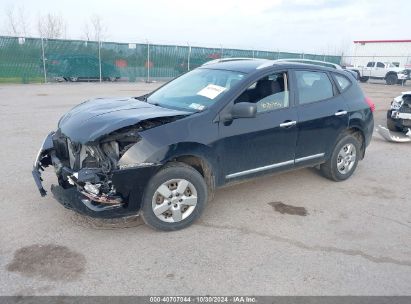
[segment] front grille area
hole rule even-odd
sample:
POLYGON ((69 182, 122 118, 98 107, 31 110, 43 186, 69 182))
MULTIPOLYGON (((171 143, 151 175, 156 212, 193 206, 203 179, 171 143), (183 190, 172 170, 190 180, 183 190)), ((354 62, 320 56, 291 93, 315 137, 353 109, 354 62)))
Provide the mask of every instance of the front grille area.
POLYGON ((411 107, 407 104, 404 103, 399 110, 400 113, 411 113, 411 107))

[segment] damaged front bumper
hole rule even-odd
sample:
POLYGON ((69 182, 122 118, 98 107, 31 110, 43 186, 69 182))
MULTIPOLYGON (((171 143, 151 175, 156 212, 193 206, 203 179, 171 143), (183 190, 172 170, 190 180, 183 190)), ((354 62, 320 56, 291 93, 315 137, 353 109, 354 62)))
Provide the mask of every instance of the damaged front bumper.
POLYGON ((114 169, 111 173, 111 181, 116 193, 99 193, 98 188, 98 177, 96 173, 101 170, 97 168, 83 168, 75 172, 64 164, 56 155, 53 140, 54 132, 52 132, 45 139, 36 157, 33 168, 32 173, 35 183, 41 195, 44 196, 48 193, 43 186, 41 173, 47 167, 51 165, 54 167, 60 185, 52 185, 51 191, 57 201, 67 208, 92 217, 109 218, 119 217, 137 214, 140 208, 144 190, 150 178, 157 170, 160 165, 154 164, 145 164, 130 166, 123 169, 114 169))
POLYGON ((37 154, 33 167, 32 174, 36 185, 41 195, 42 196, 46 196, 47 192, 43 187, 42 182, 43 180, 41 176, 41 171, 45 171, 43 169, 51 164, 51 158, 49 154, 48 156, 48 152, 53 149, 53 144, 52 137, 54 134, 54 132, 51 132, 44 140, 40 149, 37 154))

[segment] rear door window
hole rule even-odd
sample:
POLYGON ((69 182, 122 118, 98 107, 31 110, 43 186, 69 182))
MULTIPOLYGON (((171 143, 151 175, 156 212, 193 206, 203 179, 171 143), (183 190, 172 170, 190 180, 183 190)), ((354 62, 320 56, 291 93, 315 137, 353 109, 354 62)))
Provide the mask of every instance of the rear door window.
POLYGON ((302 71, 295 71, 296 78, 297 82, 297 88, 299 99, 299 104, 306 104, 327 99, 328 99, 334 96, 333 91, 333 87, 331 82, 326 72, 302 71))

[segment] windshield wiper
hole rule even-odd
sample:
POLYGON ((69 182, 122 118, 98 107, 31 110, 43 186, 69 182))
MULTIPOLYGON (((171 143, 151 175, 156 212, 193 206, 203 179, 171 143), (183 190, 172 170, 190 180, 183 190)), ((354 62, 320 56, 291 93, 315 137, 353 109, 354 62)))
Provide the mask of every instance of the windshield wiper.
POLYGON ((160 106, 159 103, 155 102, 146 102, 148 103, 155 106, 160 106))

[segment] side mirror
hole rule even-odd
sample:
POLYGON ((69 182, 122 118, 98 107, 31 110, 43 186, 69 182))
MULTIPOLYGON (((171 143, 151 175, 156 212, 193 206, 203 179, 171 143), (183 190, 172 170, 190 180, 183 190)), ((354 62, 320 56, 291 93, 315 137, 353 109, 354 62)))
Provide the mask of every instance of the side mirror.
POLYGON ((234 104, 234 105, 231 110, 229 115, 230 119, 245 118, 252 118, 256 117, 257 111, 257 107, 255 103, 243 102, 239 102, 241 103, 234 104))

